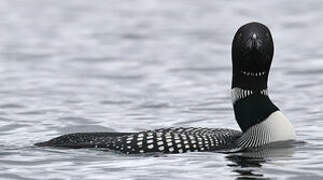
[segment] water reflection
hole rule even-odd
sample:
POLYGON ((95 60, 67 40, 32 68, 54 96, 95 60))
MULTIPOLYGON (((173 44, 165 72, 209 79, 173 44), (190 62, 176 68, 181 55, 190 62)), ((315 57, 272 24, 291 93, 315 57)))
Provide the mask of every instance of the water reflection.
POLYGON ((269 146, 253 150, 250 150, 242 152, 229 153, 226 157, 230 162, 227 166, 231 167, 234 174, 238 174, 236 180, 245 179, 270 179, 272 178, 267 178, 263 171, 262 167, 264 163, 271 161, 285 159, 289 157, 292 157, 295 151, 295 142, 289 142, 285 143, 280 143, 272 144, 269 146))

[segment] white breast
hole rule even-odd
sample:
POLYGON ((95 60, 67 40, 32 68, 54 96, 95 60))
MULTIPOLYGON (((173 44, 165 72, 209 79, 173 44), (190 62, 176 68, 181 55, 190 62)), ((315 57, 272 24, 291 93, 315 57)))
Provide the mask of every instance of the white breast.
POLYGON ((260 123, 253 126, 248 129, 242 136, 238 141, 238 145, 241 147, 256 147, 270 143, 275 142, 293 140, 297 139, 296 138, 295 131, 293 127, 289 121, 284 114, 279 111, 276 111, 271 114, 268 118, 260 123))

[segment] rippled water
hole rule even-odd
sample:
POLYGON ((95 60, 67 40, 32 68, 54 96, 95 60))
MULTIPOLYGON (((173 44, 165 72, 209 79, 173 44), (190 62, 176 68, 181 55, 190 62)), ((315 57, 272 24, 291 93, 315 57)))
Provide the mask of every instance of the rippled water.
POLYGON ((143 0, 121 1, 116 0, 68 1, 44 0, 23 1, 13 0, 0 0, 0 179, 183 179, 323 179, 323 138, 322 128, 323 110, 322 106, 323 98, 323 35, 323 4, 320 0, 296 1, 279 0, 267 1, 246 1, 143 0), (173 126, 223 127, 239 129, 234 119, 230 96, 231 66, 231 41, 235 32, 239 26, 250 21, 259 21, 268 25, 272 31, 275 43, 275 55, 269 80, 271 98, 289 118, 296 129, 298 142, 295 147, 273 149, 269 152, 244 154, 240 153, 225 154, 217 153, 191 153, 172 155, 148 156, 127 156, 99 150, 87 149, 77 150, 33 147, 34 143, 72 132, 99 131, 134 131, 173 126))

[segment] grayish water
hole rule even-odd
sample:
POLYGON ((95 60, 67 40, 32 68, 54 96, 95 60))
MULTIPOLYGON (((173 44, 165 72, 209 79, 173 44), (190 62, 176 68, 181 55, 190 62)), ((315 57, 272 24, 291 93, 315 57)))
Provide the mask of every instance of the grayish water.
POLYGON ((323 179, 323 135, 322 131, 323 109, 323 45, 323 2, 318 0, 296 1, 279 0, 267 1, 246 1, 144 0, 121 1, 117 0, 68 1, 46 0, 0 0, 0 179, 188 179, 323 179), (259 21, 268 25, 272 31, 275 43, 275 55, 269 80, 271 98, 289 118, 296 129, 298 142, 295 147, 274 149, 269 152, 244 154, 240 153, 227 154, 215 153, 190 153, 174 155, 148 156, 128 156, 97 150, 82 149, 76 150, 33 147, 34 143, 67 133, 82 131, 134 131, 173 126, 222 127, 239 129, 234 119, 230 96, 231 66, 230 50, 232 37, 239 26, 250 21, 259 21))

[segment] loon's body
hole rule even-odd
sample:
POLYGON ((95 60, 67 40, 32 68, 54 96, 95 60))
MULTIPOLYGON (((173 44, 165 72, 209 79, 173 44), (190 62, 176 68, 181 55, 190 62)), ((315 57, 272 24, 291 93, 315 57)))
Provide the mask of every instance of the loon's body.
POLYGON ((265 25, 258 23, 249 23, 239 28, 234 38, 232 48, 232 55, 233 71, 231 95, 236 119, 242 131, 229 129, 209 128, 171 128, 151 130, 134 133, 77 133, 64 135, 42 143, 37 143, 38 146, 49 146, 75 148, 103 148, 129 154, 146 153, 152 152, 173 153, 212 151, 235 148, 252 148, 276 142, 284 141, 295 140, 295 132, 290 122, 271 101, 268 95, 267 85, 268 77, 273 55, 273 44, 271 35, 269 30, 265 25))
POLYGON ((166 128, 164 129, 158 129, 120 135, 116 136, 105 133, 79 133, 64 135, 43 143, 39 143, 40 146, 50 146, 74 148, 106 148, 110 150, 113 150, 128 154, 147 153, 151 152, 174 153, 212 151, 224 149, 228 149, 236 147, 235 142, 241 136, 241 132, 236 130, 228 129, 197 128, 166 128))

